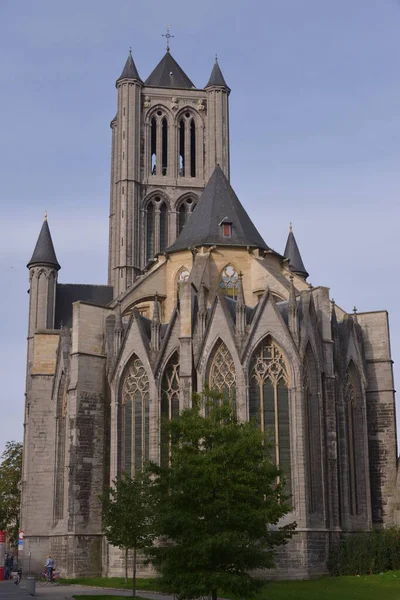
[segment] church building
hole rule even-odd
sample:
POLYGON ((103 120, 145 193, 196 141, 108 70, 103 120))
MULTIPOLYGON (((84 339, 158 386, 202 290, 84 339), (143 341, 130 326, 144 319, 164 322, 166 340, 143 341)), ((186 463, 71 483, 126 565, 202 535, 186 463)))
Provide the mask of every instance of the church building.
MULTIPOLYGON (((297 531, 292 540, 278 551, 276 569, 262 576, 293 578, 325 573, 329 547, 339 534, 390 525, 397 521, 396 500, 397 455, 394 387, 387 311, 349 314, 334 304, 329 287, 311 285, 291 226, 282 255, 268 247, 230 185, 229 88, 216 59, 206 86, 197 88, 168 51, 146 80, 142 80, 130 52, 117 85, 117 114, 111 122, 112 138, 108 273, 107 285, 64 284, 46 217, 29 263, 29 318, 22 491, 21 526, 25 533, 24 561, 39 572, 49 551, 65 576, 123 576, 124 553, 109 545, 102 534, 100 493, 123 471, 133 476, 147 459, 169 463, 168 446, 160 432, 160 418, 174 418, 206 385, 234 399, 239 419, 254 419, 261 429, 269 431, 273 441, 273 459, 285 473, 287 490, 291 495, 291 510, 283 522, 297 522, 297 531)), ((139 575, 150 575, 151 567, 142 564, 139 575)))

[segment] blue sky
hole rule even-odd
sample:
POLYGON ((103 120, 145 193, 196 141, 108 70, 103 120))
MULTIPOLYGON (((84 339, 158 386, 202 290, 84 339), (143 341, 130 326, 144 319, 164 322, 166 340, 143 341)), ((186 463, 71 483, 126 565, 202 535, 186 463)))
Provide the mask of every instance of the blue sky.
POLYGON ((0 305, 1 449, 7 439, 22 439, 28 299, 28 263, 46 210, 60 266, 60 282, 106 283, 110 157, 110 121, 116 113, 116 83, 131 47, 140 76, 145 79, 164 54, 166 25, 171 24, 171 52, 198 88, 207 82, 216 52, 230 88, 231 183, 268 244, 282 253, 291 221, 312 285, 328 285, 337 304, 350 311, 355 303, 360 311, 387 309, 390 315, 395 376, 400 379, 399 241, 400 79, 400 0, 204 0, 200 2, 176 0, 94 0, 59 2, 52 0, 0 0, 0 127, 0 254, 1 292, 0 305))

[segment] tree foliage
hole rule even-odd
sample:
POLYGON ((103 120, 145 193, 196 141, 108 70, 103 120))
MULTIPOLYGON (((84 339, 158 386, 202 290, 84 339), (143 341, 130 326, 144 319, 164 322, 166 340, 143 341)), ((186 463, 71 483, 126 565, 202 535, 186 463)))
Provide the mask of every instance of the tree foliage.
POLYGON ((18 536, 21 494, 22 460, 22 443, 12 441, 7 442, 1 458, 0 471, 0 529, 7 532, 8 541, 13 545, 17 545, 18 536))
POLYGON ((270 457, 270 446, 264 434, 251 422, 239 422, 228 402, 218 408, 211 408, 207 417, 201 415, 201 403, 197 397, 196 407, 181 412, 180 418, 167 424, 171 442, 171 459, 169 469, 153 465, 154 484, 159 496, 159 530, 164 542, 148 550, 156 567, 160 569, 164 581, 179 598, 192 598, 207 595, 217 598, 218 590, 248 597, 255 592, 257 585, 251 574, 254 569, 271 568, 274 564, 274 548, 285 543, 292 534, 295 524, 278 527, 278 522, 289 510, 282 483, 277 483, 280 472, 272 463, 270 457))
POLYGON ((150 546, 155 536, 156 499, 152 492, 152 484, 149 472, 145 469, 141 472, 137 473, 134 480, 125 474, 115 480, 113 486, 104 492, 102 498, 103 504, 102 527, 108 541, 113 545, 125 550, 126 566, 126 580, 127 578, 127 562, 128 550, 133 550, 133 596, 136 596, 136 574, 137 552, 150 546))

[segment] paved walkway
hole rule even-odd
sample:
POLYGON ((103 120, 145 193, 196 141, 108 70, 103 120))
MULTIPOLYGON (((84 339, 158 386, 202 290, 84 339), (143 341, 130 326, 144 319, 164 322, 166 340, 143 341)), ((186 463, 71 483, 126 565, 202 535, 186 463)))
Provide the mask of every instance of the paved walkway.
POLYGON ((0 599, 3 600, 26 599, 32 597, 23 589, 19 588, 14 582, 6 581, 0 581, 0 599))
MULTIPOLYGON (((92 595, 108 595, 132 597, 132 592, 129 590, 119 590, 104 588, 98 588, 86 586, 75 586, 65 585, 55 586, 48 584, 43 586, 36 585, 36 591, 35 598, 45 598, 49 600, 68 600, 72 599, 74 595, 86 595, 89 597, 92 595)), ((24 586, 24 581, 18 587, 14 583, 4 582, 0 582, 0 600, 12 600, 16 599, 25 600, 32 598, 27 592, 24 586)), ((139 595, 150 600, 174 600, 172 596, 165 595, 157 593, 145 592, 138 592, 139 595)))

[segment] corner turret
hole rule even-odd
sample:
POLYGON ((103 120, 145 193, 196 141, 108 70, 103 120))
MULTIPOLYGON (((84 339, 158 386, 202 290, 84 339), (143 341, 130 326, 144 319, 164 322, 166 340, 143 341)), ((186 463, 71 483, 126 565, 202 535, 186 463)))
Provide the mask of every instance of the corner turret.
POLYGON ((286 245, 284 252, 284 257, 289 260, 289 267, 292 272, 306 280, 309 275, 304 266, 296 240, 293 233, 292 223, 290 223, 290 229, 286 245))

